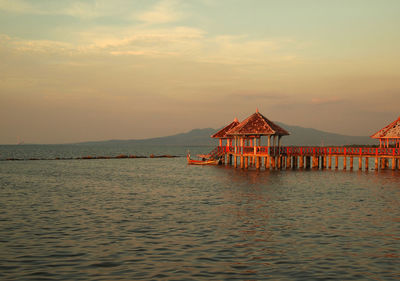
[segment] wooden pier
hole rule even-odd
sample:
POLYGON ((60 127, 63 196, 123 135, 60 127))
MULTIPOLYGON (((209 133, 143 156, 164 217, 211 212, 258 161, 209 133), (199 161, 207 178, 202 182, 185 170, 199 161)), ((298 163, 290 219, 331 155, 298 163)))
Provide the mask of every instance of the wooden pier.
POLYGON ((219 139, 219 146, 214 149, 209 155, 213 158, 221 158, 223 163, 244 169, 251 167, 258 169, 262 167, 267 170, 272 169, 334 169, 353 170, 355 169, 368 171, 369 169, 380 170, 388 169, 399 170, 400 160, 400 117, 370 137, 379 139, 380 147, 331 147, 307 146, 303 147, 293 146, 281 146, 281 137, 291 134, 290 133, 265 117, 257 110, 256 112, 241 122, 236 119, 231 123, 210 137, 219 139), (263 142, 267 145, 262 145, 262 138, 267 139, 263 142))
POLYGON ((224 164, 231 165, 245 169, 252 167, 260 170, 263 166, 265 170, 274 169, 339 169, 340 166, 343 170, 383 170, 385 169, 400 170, 400 148, 382 148, 360 147, 299 147, 287 146, 279 147, 257 146, 219 146, 213 152, 215 155, 219 155, 222 159, 224 164))

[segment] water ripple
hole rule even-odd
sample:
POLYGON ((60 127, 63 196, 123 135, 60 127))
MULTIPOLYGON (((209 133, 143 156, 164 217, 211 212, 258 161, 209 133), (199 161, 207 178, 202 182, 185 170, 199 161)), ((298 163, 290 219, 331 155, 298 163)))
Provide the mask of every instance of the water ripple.
POLYGON ((223 167, 187 167, 183 159, 138 159, 130 162, 122 160, 108 161, 4 162, 0 171, 1 184, 0 195, 0 278, 6 280, 242 280, 395 280, 399 276, 400 204, 400 177, 391 173, 340 173, 332 171, 303 172, 299 171, 244 171, 223 167))

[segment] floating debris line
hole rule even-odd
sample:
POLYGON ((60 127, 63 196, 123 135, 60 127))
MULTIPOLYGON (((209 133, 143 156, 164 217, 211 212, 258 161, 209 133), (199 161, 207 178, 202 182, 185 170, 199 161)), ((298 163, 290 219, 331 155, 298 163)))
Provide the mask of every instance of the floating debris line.
POLYGON ((149 156, 135 155, 131 155, 119 154, 121 155, 113 156, 90 156, 90 155, 79 157, 66 157, 44 158, 33 158, 35 157, 27 158, 10 158, 0 159, 0 161, 28 161, 47 160, 87 160, 108 159, 128 159, 149 158, 174 158, 181 157, 183 156, 169 155, 158 155, 150 154, 149 156))

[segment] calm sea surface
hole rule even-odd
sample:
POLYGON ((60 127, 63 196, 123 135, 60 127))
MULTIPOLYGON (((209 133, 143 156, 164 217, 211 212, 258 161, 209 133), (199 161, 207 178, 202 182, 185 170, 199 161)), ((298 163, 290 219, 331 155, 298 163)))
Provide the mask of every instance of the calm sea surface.
MULTIPOLYGON (((150 159, 0 161, 0 280, 328 280, 400 280, 400 171, 361 172, 355 171, 269 171, 243 170, 220 166, 187 166, 185 157, 150 159)), ((11 157, 30 158, 75 157, 89 155, 117 155, 121 153, 142 155, 157 154, 185 155, 187 147, 83 146, 60 146, 0 146, 0 160, 11 157)), ((210 148, 189 148, 194 152, 208 152, 210 148)))

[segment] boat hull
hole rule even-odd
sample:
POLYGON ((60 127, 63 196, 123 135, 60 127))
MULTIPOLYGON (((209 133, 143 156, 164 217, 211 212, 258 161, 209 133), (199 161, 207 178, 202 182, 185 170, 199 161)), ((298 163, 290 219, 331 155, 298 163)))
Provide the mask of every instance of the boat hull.
POLYGON ((187 161, 189 165, 217 165, 219 164, 219 160, 212 159, 206 160, 198 160, 190 159, 190 158, 189 154, 187 157, 187 161))
POLYGON ((188 159, 188 164, 191 165, 218 165, 218 160, 205 160, 207 161, 196 160, 188 159))

